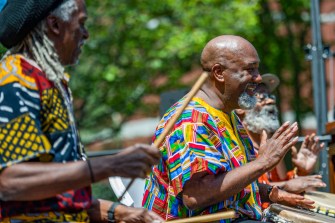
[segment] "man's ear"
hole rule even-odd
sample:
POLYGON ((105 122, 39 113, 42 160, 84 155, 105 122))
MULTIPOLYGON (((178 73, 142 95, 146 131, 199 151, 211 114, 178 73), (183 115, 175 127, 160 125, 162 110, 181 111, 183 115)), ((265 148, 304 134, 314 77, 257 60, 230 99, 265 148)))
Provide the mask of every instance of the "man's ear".
POLYGON ((222 65, 218 64, 215 64, 212 68, 212 72, 215 79, 220 82, 224 82, 224 71, 222 65))
POLYGON ((46 19, 46 23, 48 30, 48 32, 54 35, 59 35, 60 33, 59 19, 56 17, 52 15, 49 15, 46 19))

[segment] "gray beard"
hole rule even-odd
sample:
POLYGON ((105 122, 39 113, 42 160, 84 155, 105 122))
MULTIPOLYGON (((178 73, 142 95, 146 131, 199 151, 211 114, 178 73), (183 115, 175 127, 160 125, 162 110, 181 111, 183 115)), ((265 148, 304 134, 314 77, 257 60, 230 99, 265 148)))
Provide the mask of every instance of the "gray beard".
POLYGON ((278 110, 276 106, 277 105, 265 105, 260 111, 256 111, 253 109, 254 110, 247 111, 245 116, 244 121, 247 125, 247 129, 252 132, 260 134, 264 129, 267 133, 274 133, 280 126, 279 120, 278 117, 278 110))
POLYGON ((238 101, 238 103, 241 109, 248 110, 249 110, 255 107, 255 106, 257 102, 257 100, 255 96, 251 96, 247 93, 245 91, 239 96, 238 101))

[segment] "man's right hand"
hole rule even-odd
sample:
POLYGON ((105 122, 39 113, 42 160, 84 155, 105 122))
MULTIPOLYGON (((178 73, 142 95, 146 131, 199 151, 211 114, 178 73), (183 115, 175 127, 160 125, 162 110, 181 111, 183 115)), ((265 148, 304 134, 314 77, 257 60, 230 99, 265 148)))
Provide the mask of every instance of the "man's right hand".
POLYGON ((258 160, 262 162, 264 166, 264 170, 267 172, 274 168, 285 155, 288 151, 298 140, 296 136, 298 132, 298 127, 296 122, 291 125, 287 122, 285 122, 273 135, 270 139, 267 139, 267 134, 263 131, 261 140, 260 151, 262 151, 259 156, 258 160))
POLYGON ((151 172, 151 167, 159 162, 161 155, 159 149, 153 146, 144 144, 137 144, 127 148, 123 151, 114 156, 112 162, 110 162, 111 168, 113 172, 111 175, 132 178, 143 178, 147 177, 147 173, 151 172))
POLYGON ((115 218, 116 222, 121 223, 162 223, 165 221, 155 213, 146 209, 142 208, 134 208, 121 205, 120 205, 116 207, 115 214, 115 218))
MULTIPOLYGON (((155 213, 142 208, 135 208, 122 205, 118 205, 115 209, 114 214, 114 218, 117 223, 162 223, 165 221, 155 213)), ((108 222, 108 210, 111 208, 112 202, 107 200, 99 199, 93 199, 92 204, 88 211, 90 222, 98 222, 96 223, 108 222)))
POLYGON ((315 202, 306 198, 304 198, 304 196, 287 192, 278 188, 279 187, 274 186, 270 194, 269 195, 269 200, 270 198, 271 202, 278 203, 284 205, 295 207, 300 207, 310 209, 316 208, 313 205, 315 202))

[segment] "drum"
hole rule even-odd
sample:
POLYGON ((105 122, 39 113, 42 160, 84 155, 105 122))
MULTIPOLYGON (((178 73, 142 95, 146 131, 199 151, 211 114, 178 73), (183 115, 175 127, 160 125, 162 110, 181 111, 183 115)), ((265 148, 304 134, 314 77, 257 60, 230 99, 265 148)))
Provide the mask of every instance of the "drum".
POLYGON ((317 207, 312 211, 315 211, 317 213, 323 214, 334 218, 334 223, 335 221, 335 194, 323 192, 315 191, 308 191, 310 192, 306 192, 304 196, 309 199, 314 201, 315 202, 314 206, 317 207))
MULTIPOLYGON (((138 207, 142 207, 142 202, 144 191, 145 183, 145 179, 139 179, 137 178, 129 189, 125 194, 119 202, 127 206, 138 207)), ((127 178, 117 177, 110 177, 109 180, 112 189, 116 196, 119 198, 123 193, 131 180, 131 179, 127 178)))
POLYGON ((335 218, 333 218, 328 216, 313 212, 314 211, 309 210, 294 208, 278 204, 271 204, 270 207, 264 210, 264 216, 266 221, 268 221, 278 223, 289 223, 293 222, 296 223, 333 223, 335 222, 335 218))

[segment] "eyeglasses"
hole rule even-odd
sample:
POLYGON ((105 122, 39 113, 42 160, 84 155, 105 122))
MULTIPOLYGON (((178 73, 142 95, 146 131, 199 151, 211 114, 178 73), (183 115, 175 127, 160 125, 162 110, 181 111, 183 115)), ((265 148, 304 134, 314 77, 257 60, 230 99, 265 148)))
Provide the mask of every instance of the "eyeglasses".
POLYGON ((275 101, 276 101, 276 96, 272 94, 264 93, 255 93, 255 95, 258 100, 258 102, 262 102, 266 100, 267 99, 271 99, 275 101))

